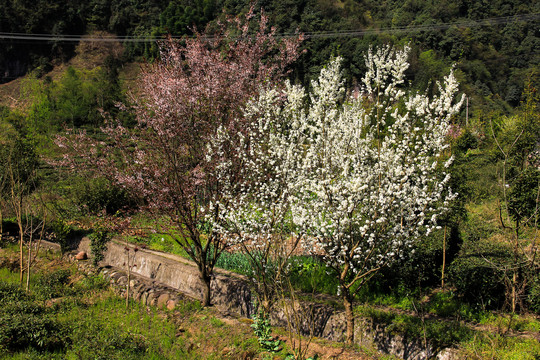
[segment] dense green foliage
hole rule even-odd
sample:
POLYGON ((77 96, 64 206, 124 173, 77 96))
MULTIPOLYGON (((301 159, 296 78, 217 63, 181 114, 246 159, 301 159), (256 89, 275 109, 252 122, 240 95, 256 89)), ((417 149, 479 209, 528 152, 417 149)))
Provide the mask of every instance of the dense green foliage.
MULTIPOLYGON (((475 1, 444 1, 434 2, 422 0, 390 1, 271 0, 256 2, 256 7, 263 7, 279 33, 291 34, 298 30, 308 35, 304 43, 305 53, 294 69, 293 76, 305 82, 314 76, 331 55, 340 54, 344 59, 348 77, 352 84, 357 84, 364 70, 362 55, 369 46, 387 42, 399 43, 411 40, 414 49, 408 78, 418 90, 431 86, 431 81, 446 73, 452 64, 456 64, 466 92, 471 98, 471 112, 480 117, 481 112, 506 111, 520 104, 520 95, 529 77, 538 69, 540 42, 535 17, 528 19, 510 18, 517 15, 538 14, 540 10, 538 3, 522 0, 483 2, 475 1), (359 31, 368 32, 350 35, 342 34, 359 31)), ((86 2, 76 1, 54 4, 4 0, 0 7, 6 10, 0 16, 0 31, 14 33, 68 35, 79 35, 98 30, 108 31, 119 36, 128 36, 140 39, 159 38, 167 34, 178 36, 191 34, 194 27, 201 28, 226 14, 245 13, 249 7, 250 1, 230 0, 191 0, 186 2, 155 0, 120 1, 100 0, 86 2)), ((22 74, 28 69, 39 68, 42 73, 50 68, 51 62, 58 58, 65 59, 73 55, 73 43, 58 41, 31 43, 27 41, 4 39, 5 49, 0 56, 0 73, 5 74, 0 82, 8 81, 22 74)), ((127 42, 124 59, 133 59, 140 56, 152 58, 158 55, 155 42, 127 42)))
POLYGON ((35 142, 30 131, 26 125, 23 117, 11 112, 6 108, 0 107, 0 195, 2 198, 6 196, 17 196, 21 194, 31 192, 37 185, 37 175, 36 171, 39 165, 39 162, 35 147, 35 142))
POLYGON ((93 256, 92 259, 94 266, 98 266, 99 262, 104 259, 104 254, 107 249, 107 243, 110 239, 110 235, 108 229, 101 227, 97 227, 94 231, 90 236, 91 243, 90 247, 93 256))
POLYGON ((60 79, 55 81, 48 77, 43 81, 31 80, 27 81, 27 91, 32 100, 32 104, 28 112, 28 118, 35 131, 41 134, 60 131, 65 127, 80 127, 84 126, 96 128, 103 124, 103 111, 115 116, 118 112, 115 104, 123 99, 118 76, 118 63, 113 57, 108 57, 105 61, 105 67, 97 67, 91 70, 78 70, 69 66, 60 79))

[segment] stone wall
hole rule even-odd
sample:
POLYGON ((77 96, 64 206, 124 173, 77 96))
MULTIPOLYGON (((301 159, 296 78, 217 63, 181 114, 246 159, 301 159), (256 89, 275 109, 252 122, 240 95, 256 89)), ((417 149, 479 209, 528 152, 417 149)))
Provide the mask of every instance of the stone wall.
MULTIPOLYGON (((127 257, 130 256, 131 272, 149 280, 176 289, 187 296, 198 300, 202 299, 202 293, 203 285, 199 277, 198 269, 194 263, 184 258, 171 254, 145 249, 137 248, 133 245, 114 242, 109 243, 104 259, 100 265, 105 266, 111 266, 127 273, 127 257)), ((249 317, 253 314, 253 299, 245 278, 237 274, 216 268, 211 284, 212 303, 228 310, 236 312, 242 316, 249 317)), ((91 254, 88 238, 84 238, 79 245, 77 251, 84 251, 91 254)))
MULTIPOLYGON (((148 305, 165 306, 172 309, 179 301, 202 298, 202 287, 195 264, 179 256, 145 249, 136 249, 133 245, 111 242, 101 265, 101 272, 116 287, 119 294, 124 295, 127 288, 127 253, 131 255, 132 275, 130 281, 131 297, 148 305)), ((296 312, 301 320, 296 324, 304 334, 309 334, 311 330, 315 336, 341 342, 345 340, 345 319, 344 312, 335 308, 328 299, 322 299, 319 303, 285 300, 279 304, 271 316, 272 325, 287 326, 287 310, 296 312)), ((357 344, 377 349, 382 352, 395 355, 403 359, 418 360, 433 358, 432 348, 425 349, 420 339, 409 339, 386 331, 383 325, 373 323, 371 320, 358 318, 355 323, 355 340, 357 344)), ((212 282, 212 303, 221 310, 249 318, 254 312, 252 296, 245 277, 218 268, 212 282)), ((78 249, 70 256, 74 260, 74 254, 79 251, 84 251, 90 254, 89 240, 85 238, 80 243, 78 249)), ((439 353, 435 358, 449 360, 455 359, 450 350, 446 350, 439 353)), ((79 264, 90 272, 91 265, 86 261, 79 264)))

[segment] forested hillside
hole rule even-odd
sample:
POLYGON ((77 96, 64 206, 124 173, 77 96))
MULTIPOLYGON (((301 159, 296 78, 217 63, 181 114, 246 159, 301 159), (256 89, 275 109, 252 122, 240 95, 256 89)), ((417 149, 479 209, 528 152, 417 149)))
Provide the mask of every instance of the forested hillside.
MULTIPOLYGON (((301 1, 276 0, 255 2, 256 7, 263 7, 280 34, 305 33, 307 38, 303 46, 307 50, 295 67, 294 77, 305 82, 314 76, 333 54, 344 56, 349 80, 357 82, 364 69, 362 55, 371 44, 411 42, 414 48, 408 77, 417 89, 424 89, 432 78, 439 77, 455 64, 460 71, 460 78, 464 91, 473 98, 471 108, 507 112, 517 106, 526 83, 537 83, 540 47, 539 33, 540 3, 520 0, 504 1, 352 1, 309 0, 301 1)), ((140 40, 158 39, 167 34, 175 36, 189 35, 193 26, 200 29, 224 15, 246 12, 249 6, 248 1, 216 0, 170 1, 72 1, 59 3, 1 0, 0 35, 3 48, 0 54, 0 82, 7 82, 36 68, 41 75, 52 69, 53 64, 72 58, 78 36, 95 31, 106 31, 121 37, 140 40), (14 34, 48 34, 52 40, 44 41, 30 37, 10 38, 14 34)), ((151 59, 158 55, 155 41, 126 43, 126 49, 122 56, 123 61, 151 59)))

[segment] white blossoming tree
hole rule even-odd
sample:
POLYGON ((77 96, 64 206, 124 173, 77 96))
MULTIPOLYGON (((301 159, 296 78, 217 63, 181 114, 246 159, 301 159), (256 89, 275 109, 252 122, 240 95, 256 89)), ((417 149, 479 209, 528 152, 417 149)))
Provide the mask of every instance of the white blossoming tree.
MULTIPOLYGON (((283 147, 282 129, 279 129, 281 116, 260 116, 261 105, 270 111, 281 109, 278 90, 266 89, 256 103, 250 103, 245 112, 249 125, 246 135, 237 132, 238 140, 233 142, 239 144, 235 159, 240 168, 240 176, 232 177, 233 161, 221 161, 218 170, 219 176, 222 181, 222 198, 210 207, 206 221, 211 224, 215 231, 222 234, 234 249, 244 254, 250 266, 249 280, 263 314, 268 315, 284 285, 281 281, 286 275, 290 258, 299 245, 302 235, 294 233, 295 227, 291 214, 290 191, 296 172, 290 170, 294 167, 293 159, 287 156, 287 148, 283 147), (228 210, 220 213, 219 218, 211 215, 226 205, 228 210), (270 130, 269 126, 276 127, 277 131, 270 130), (265 99, 273 103, 264 103, 265 99)), ((213 157, 220 158, 231 142, 231 133, 221 127, 208 145, 209 162, 213 157)), ((287 107, 293 112, 298 104, 287 103, 287 107)))
MULTIPOLYGON (((457 83, 452 72, 439 87, 439 95, 430 98, 426 95, 404 91, 403 86, 409 48, 395 50, 388 46, 367 53, 366 58, 367 71, 363 79, 363 91, 347 95, 340 70, 340 58, 335 59, 324 69, 308 94, 303 87, 286 84, 285 89, 262 90, 258 98, 248 105, 245 115, 258 117, 238 154, 244 161, 244 180, 229 186, 230 200, 236 202, 235 210, 221 218, 221 229, 240 243, 258 236, 266 244, 271 243, 282 224, 291 221, 298 232, 304 234, 307 248, 324 259, 325 263, 336 272, 347 319, 347 343, 354 340, 353 300, 357 292, 378 270, 404 255, 421 235, 433 231, 438 216, 447 210, 448 204, 455 196, 448 187, 449 175, 445 170, 452 161, 444 156, 450 120, 458 111, 463 101, 455 101, 457 83)), ((213 145, 219 153, 219 136, 213 145)))

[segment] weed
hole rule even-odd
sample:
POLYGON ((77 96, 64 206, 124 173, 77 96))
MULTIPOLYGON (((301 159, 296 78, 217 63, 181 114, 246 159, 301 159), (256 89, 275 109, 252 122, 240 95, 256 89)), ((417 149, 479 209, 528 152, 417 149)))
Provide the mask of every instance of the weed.
POLYGON ((240 274, 247 275, 251 274, 251 264, 249 260, 244 253, 236 252, 223 252, 217 261, 216 266, 223 269, 236 272, 240 274))
POLYGON ((276 352, 280 350, 280 341, 274 339, 271 335, 271 327, 269 317, 262 312, 260 310, 258 314, 254 314, 252 318, 254 322, 251 326, 254 330, 256 336, 261 347, 265 350, 273 352, 276 352))
POLYGON ((52 223, 52 228, 54 235, 56 239, 56 242, 60 244, 62 255, 68 250, 69 246, 70 237, 72 236, 73 230, 70 225, 63 220, 59 219, 52 223))
POLYGON ((44 300, 58 297, 63 296, 68 293, 70 289, 66 286, 70 280, 71 272, 65 269, 59 269, 47 274, 41 274, 36 277, 35 281, 35 286, 34 291, 40 299, 44 300))
POLYGON ((296 256, 291 258, 290 263, 290 281, 294 289, 296 289, 306 293, 311 293, 315 292, 333 295, 337 294, 338 283, 336 280, 337 277, 333 270, 329 268, 321 261, 318 258, 310 256, 296 256))
POLYGON ((421 338, 424 334, 430 344, 436 348, 443 348, 456 345, 470 338, 474 332, 457 321, 441 321, 437 319, 427 319, 422 323, 421 319, 415 316, 377 309, 367 305, 355 307, 355 311, 359 316, 372 319, 374 322, 385 325, 385 331, 392 334, 398 334, 410 338, 421 338))
POLYGON ((215 317, 211 317, 210 320, 211 325, 213 325, 215 327, 222 327, 226 324, 223 321, 215 317))
POLYGON ((190 300, 182 300, 177 304, 175 309, 182 315, 186 316, 187 315, 191 315, 194 313, 201 311, 203 308, 199 300, 192 301, 190 300))
POLYGON ((61 335, 65 330, 63 324, 59 323, 44 307, 39 305, 34 302, 34 297, 21 290, 16 284, 0 283, 0 322, 3 324, 0 327, 0 349, 7 351, 15 351, 28 348, 32 348, 51 351, 63 348, 66 344, 61 335))
POLYGON ((521 316, 514 314, 510 314, 506 316, 500 314, 490 313, 484 316, 480 321, 481 324, 491 326, 497 328, 499 333, 505 332, 509 330, 518 331, 523 331, 540 332, 540 320, 535 319, 534 317, 521 316))
POLYGON ((474 360, 490 359, 499 360, 536 360, 540 358, 540 341, 533 339, 514 337, 505 337, 498 334, 478 333, 468 341, 462 343, 462 347, 459 354, 460 358, 464 358, 474 360))
POLYGON ((95 290, 102 290, 106 289, 109 285, 109 283, 103 276, 94 274, 83 274, 81 279, 75 284, 75 289, 80 292, 85 292, 95 290))
POLYGON ((95 267, 104 259, 104 253, 107 249, 107 244, 110 239, 110 234, 106 228, 102 227, 99 227, 89 236, 91 241, 90 246, 92 252, 93 258, 92 262, 95 267))

